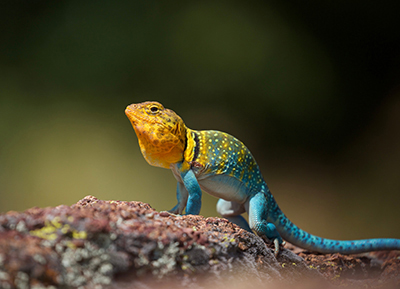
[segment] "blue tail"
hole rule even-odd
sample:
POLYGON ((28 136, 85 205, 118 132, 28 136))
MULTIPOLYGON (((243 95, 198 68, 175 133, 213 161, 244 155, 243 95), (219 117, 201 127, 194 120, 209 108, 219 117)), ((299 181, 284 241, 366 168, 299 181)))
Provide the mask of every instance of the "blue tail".
POLYGON ((299 247, 312 251, 323 253, 332 253, 353 254, 372 251, 389 250, 400 250, 400 239, 387 238, 355 240, 345 240, 345 241, 326 239, 310 234, 294 225, 283 213, 277 205, 270 222, 274 223, 281 237, 291 243, 299 247))

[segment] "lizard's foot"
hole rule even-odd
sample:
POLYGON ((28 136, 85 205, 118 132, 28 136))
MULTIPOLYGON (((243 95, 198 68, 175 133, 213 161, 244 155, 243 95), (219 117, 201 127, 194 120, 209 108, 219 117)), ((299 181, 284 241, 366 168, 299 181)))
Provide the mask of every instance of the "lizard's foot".
POLYGON ((171 214, 177 215, 181 215, 183 211, 184 208, 181 208, 179 204, 178 204, 170 210, 166 211, 167 212, 171 214))
POLYGON ((236 215, 238 216, 222 216, 224 217, 229 221, 237 225, 243 229, 251 233, 253 233, 253 232, 250 228, 246 220, 240 215, 236 215))
POLYGON ((162 212, 160 213, 165 212, 173 216, 181 216, 181 214, 178 214, 180 213, 172 210, 167 210, 169 211, 160 211, 162 212))
POLYGON ((274 253, 275 257, 279 254, 280 250, 280 246, 284 243, 282 238, 277 230, 275 225, 273 223, 269 223, 265 221, 264 221, 257 223, 254 229, 254 230, 257 234, 258 235, 264 237, 268 242, 272 242, 273 243, 275 248, 274 253))

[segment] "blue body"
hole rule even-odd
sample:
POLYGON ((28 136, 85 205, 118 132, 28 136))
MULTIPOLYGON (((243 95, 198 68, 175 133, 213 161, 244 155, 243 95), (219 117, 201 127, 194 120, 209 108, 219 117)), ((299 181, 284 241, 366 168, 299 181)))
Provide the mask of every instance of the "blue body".
POLYGON ((260 236, 264 236, 275 243, 277 252, 284 239, 302 248, 323 253, 332 253, 336 252, 347 254, 383 250, 400 250, 400 239, 373 239, 342 241, 326 239, 312 235, 302 230, 292 223, 283 213, 278 206, 260 172, 258 165, 250 152, 244 144, 229 134, 216 131, 196 131, 187 129, 192 136, 187 140, 192 142, 193 146, 187 146, 191 151, 186 153, 192 157, 170 166, 178 182, 177 189, 178 204, 169 212, 181 214, 186 207, 186 214, 199 214, 201 207, 201 198, 202 190, 220 199, 217 205, 217 211, 224 217, 250 231, 252 230, 260 236), (241 215, 245 211, 249 216, 249 225, 241 215))

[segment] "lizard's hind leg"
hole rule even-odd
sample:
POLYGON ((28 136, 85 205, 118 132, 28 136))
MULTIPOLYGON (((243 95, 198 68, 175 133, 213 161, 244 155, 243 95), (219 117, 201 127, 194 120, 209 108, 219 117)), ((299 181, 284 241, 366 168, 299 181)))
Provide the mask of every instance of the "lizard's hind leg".
POLYGON ((258 193, 252 197, 249 201, 249 208, 248 210, 250 227, 256 234, 260 236, 265 236, 269 240, 273 242, 275 246, 275 255, 279 254, 279 245, 283 243, 282 237, 280 235, 275 225, 272 223, 267 222, 268 211, 267 201, 264 193, 258 193))
POLYGON ((244 205, 236 202, 228 201, 221 199, 219 199, 217 205, 217 212, 223 217, 227 219, 231 222, 250 232, 252 232, 248 223, 244 217, 240 215, 246 212, 244 205))

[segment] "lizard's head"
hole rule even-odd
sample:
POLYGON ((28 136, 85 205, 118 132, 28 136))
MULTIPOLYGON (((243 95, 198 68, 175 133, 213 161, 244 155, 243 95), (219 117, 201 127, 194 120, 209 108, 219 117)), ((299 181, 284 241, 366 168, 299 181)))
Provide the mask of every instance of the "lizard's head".
POLYGON ((170 164, 182 161, 185 148, 186 138, 186 127, 182 119, 176 113, 169 109, 164 108, 160 103, 152 101, 135 104, 131 104, 126 108, 125 113, 129 119, 137 135, 142 153, 147 162, 151 165, 165 168, 169 168, 170 164))

